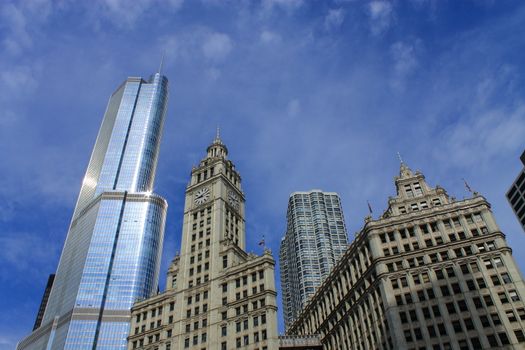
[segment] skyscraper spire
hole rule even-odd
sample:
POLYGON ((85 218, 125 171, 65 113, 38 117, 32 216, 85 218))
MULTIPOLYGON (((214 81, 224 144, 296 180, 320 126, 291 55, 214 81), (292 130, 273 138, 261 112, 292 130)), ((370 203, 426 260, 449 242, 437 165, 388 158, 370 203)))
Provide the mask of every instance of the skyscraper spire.
POLYGON ((156 75, 148 81, 141 78, 128 78, 110 98, 84 179, 61 255, 56 274, 40 327, 18 344, 17 350, 50 349, 96 349, 107 348, 125 350, 129 329, 129 316, 133 301, 148 297, 157 291, 167 203, 162 197, 152 193, 161 139, 162 126, 166 112, 168 95, 168 80, 164 77, 156 75))
POLYGON ((163 64, 165 55, 165 49, 162 54, 160 63, 158 73, 160 76, 162 73, 163 64))

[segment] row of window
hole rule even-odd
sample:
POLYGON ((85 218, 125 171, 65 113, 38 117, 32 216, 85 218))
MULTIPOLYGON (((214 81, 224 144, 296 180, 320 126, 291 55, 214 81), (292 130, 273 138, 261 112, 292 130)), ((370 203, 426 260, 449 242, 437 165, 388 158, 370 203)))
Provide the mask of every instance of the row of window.
MULTIPOLYGON (((398 209, 401 214, 406 214, 409 210, 410 208, 410 211, 417 211, 427 209, 429 208, 429 204, 426 200, 418 203, 416 202, 412 203, 411 202, 409 206, 399 206, 398 209)), ((432 205, 435 206, 440 206, 441 202, 440 198, 435 197, 437 198, 432 198, 432 205)))

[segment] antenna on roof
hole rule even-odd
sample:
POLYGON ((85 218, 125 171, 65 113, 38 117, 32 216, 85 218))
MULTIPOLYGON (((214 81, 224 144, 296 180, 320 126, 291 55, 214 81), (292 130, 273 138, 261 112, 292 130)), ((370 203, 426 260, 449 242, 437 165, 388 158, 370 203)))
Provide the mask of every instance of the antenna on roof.
POLYGON ((160 63, 158 72, 159 76, 162 72, 163 65, 165 53, 165 51, 164 49, 162 54, 160 63))
POLYGON ((372 208, 369 201, 367 199, 368 210, 369 208, 369 214, 371 215, 373 212, 372 208))
POLYGON ((403 160, 399 152, 397 152, 397 155, 399 160, 401 164, 404 164, 403 160))
POLYGON ((219 125, 217 125, 216 132, 216 139, 219 140, 220 138, 220 129, 219 125))

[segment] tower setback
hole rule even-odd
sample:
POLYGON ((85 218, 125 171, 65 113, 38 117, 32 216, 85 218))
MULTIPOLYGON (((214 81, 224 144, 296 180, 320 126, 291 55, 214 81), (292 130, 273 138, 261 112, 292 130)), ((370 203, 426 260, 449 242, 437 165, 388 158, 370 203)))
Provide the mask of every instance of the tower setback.
POLYGON ((168 80, 157 73, 147 81, 140 78, 128 78, 113 94, 110 98, 86 172, 60 259, 55 278, 40 327, 18 344, 18 349, 90 349, 126 349, 130 318, 130 309, 135 300, 148 297, 157 289, 167 204, 163 198, 152 193, 168 96, 168 80))

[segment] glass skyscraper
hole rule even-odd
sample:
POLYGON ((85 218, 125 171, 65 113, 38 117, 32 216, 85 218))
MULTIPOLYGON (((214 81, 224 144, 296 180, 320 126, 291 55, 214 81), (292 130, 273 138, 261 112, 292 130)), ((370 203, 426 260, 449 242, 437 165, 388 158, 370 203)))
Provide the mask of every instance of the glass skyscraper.
POLYGON ((152 193, 168 96, 168 80, 158 72, 147 81, 140 78, 130 77, 111 95, 83 182, 64 246, 41 326, 18 344, 18 349, 126 349, 131 307, 135 301, 151 296, 157 290, 167 205, 163 198, 152 193))
POLYGON ((286 328, 290 325, 300 312, 308 299, 314 294, 315 289, 319 286, 348 246, 347 233, 340 199, 337 193, 314 190, 308 192, 295 192, 290 195, 287 216, 287 231, 281 242, 280 249, 280 262, 281 284, 283 303, 283 314, 286 328))

